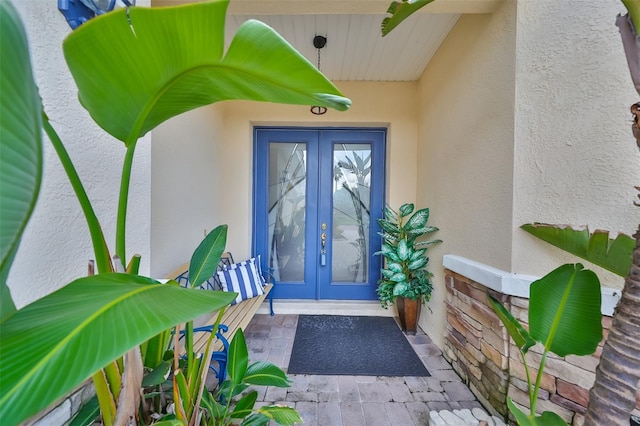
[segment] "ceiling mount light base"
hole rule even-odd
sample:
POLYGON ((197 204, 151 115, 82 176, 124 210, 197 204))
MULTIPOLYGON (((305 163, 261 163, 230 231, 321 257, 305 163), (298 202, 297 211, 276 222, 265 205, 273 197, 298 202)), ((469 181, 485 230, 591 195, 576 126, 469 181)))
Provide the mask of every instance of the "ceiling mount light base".
POLYGON ((313 44, 316 49, 321 49, 325 47, 326 45, 327 39, 325 36, 317 35, 316 35, 313 40, 313 44))

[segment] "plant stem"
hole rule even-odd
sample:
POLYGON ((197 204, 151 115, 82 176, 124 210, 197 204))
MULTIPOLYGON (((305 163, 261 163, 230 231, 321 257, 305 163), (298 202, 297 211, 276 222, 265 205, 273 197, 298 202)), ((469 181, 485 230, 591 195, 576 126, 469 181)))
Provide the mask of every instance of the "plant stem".
POLYGON ((120 193, 118 205, 118 209, 116 231, 116 254, 120 257, 124 269, 126 262, 126 221, 128 198, 133 160, 137 141, 128 144, 123 165, 121 180, 120 193))
POLYGON ((621 0, 627 10, 633 24, 634 29, 637 35, 637 30, 640 25, 640 0, 621 0))
POLYGON ((536 408, 538 395, 539 393, 541 381, 543 376, 543 372, 546 362, 548 352, 546 349, 543 354, 540 362, 534 390, 531 401, 531 405, 530 416, 531 418, 535 417, 536 408))
POLYGON ((111 272, 112 268, 109 251, 99 222, 77 172, 67 151, 57 133, 50 123, 46 114, 43 110, 43 126, 57 154, 71 184, 86 219, 92 242, 98 270, 99 273, 111 272))

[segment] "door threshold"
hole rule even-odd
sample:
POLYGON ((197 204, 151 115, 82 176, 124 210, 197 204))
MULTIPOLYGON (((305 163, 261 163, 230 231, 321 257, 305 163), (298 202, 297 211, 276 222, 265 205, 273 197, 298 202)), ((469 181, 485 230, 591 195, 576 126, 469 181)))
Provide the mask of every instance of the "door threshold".
MULTIPOLYGON (((382 308, 378 301, 342 300, 326 300, 282 299, 273 301, 273 309, 276 314, 299 314, 322 315, 342 315, 395 317, 395 307, 387 309, 382 308)), ((267 299, 259 308, 257 314, 269 314, 269 304, 267 299)))

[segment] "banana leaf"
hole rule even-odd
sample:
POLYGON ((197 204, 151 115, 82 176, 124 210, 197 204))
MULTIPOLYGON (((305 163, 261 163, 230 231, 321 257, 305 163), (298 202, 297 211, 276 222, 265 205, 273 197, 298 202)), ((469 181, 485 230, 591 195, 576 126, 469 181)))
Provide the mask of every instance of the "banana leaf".
POLYGON ((628 235, 620 234, 614 239, 609 238, 609 231, 597 230, 590 235, 588 229, 574 229, 568 226, 555 225, 539 223, 521 225, 522 229, 550 244, 606 269, 625 278, 629 272, 632 262, 632 253, 635 246, 635 240, 628 235))
POLYGON ((593 353, 596 349, 603 336, 602 331, 601 296, 600 283, 595 273, 589 270, 585 270, 581 264, 565 264, 531 284, 530 291, 529 320, 529 331, 531 338, 542 343, 546 351, 550 351, 562 357, 570 354, 579 355, 587 355, 593 353))
POLYGON ((225 100, 238 99, 307 105, 320 105, 346 111, 351 102, 306 59, 272 29, 259 21, 249 20, 241 26, 224 56, 224 23, 228 0, 220 0, 165 8, 132 7, 105 14, 86 23, 69 35, 63 44, 65 58, 79 89, 79 99, 99 126, 113 136, 129 145, 167 119, 198 107, 225 100))
POLYGON ((217 310, 227 305, 236 297, 235 293, 205 291, 180 288, 176 283, 160 284, 150 278, 114 273, 81 278, 19 310, 0 324, 2 331, 0 338, 0 419, 11 419, 11 424, 17 424, 40 411, 81 384, 95 372, 130 349, 175 324, 191 320, 200 315, 217 310))
POLYGON ((381 29, 382 35, 385 36, 389 33, 402 22, 418 10, 435 0, 401 0, 403 2, 393 1, 386 12, 391 15, 384 18, 382 22, 381 29))
POLYGON ((4 53, 0 65, 0 173, 0 263, 0 318, 4 318, 16 310, 6 284, 6 280, 22 234, 35 205, 42 177, 42 145, 41 118, 42 108, 40 98, 33 77, 28 48, 26 35, 16 11, 9 2, 3 0, 0 4, 0 51, 4 53))

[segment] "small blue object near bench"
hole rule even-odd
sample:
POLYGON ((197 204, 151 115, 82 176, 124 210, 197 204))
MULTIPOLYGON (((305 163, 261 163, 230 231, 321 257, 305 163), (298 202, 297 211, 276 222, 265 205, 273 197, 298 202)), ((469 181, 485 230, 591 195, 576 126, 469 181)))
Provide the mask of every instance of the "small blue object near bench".
MULTIPOLYGON (((216 334, 212 349, 212 361, 217 361, 217 366, 211 365, 220 383, 224 381, 229 343, 239 328, 245 329, 266 297, 269 297, 270 313, 273 317, 273 278, 270 283, 265 282, 259 263, 259 257, 238 263, 234 262, 232 254, 228 252, 223 254, 215 274, 198 288, 207 291, 231 291, 236 292, 240 295, 226 308, 216 334)), ((217 311, 194 320, 194 353, 204 353, 209 336, 217 319, 218 313, 217 311)), ((188 272, 189 264, 185 263, 167 276, 175 280, 183 287, 189 287, 188 272)))

